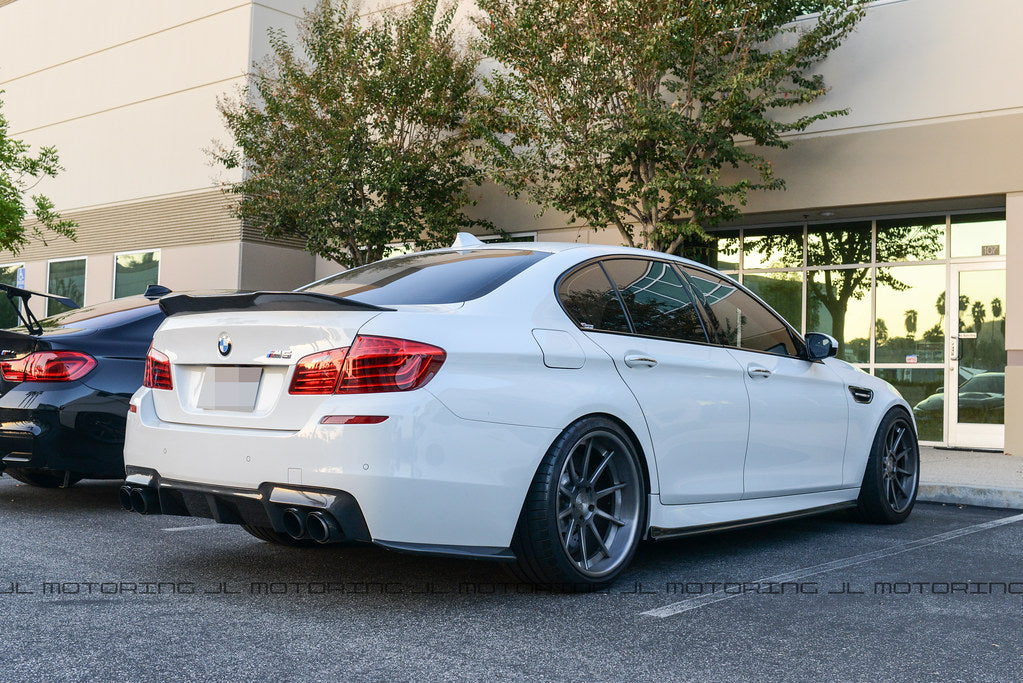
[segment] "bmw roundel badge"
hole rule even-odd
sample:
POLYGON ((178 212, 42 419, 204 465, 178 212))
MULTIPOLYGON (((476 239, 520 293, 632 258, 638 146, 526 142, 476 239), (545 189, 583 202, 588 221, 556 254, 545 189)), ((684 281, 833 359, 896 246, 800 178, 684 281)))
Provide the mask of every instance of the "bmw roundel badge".
POLYGON ((230 353, 232 346, 230 337, 227 333, 221 333, 218 340, 218 349, 221 356, 226 356, 230 353))

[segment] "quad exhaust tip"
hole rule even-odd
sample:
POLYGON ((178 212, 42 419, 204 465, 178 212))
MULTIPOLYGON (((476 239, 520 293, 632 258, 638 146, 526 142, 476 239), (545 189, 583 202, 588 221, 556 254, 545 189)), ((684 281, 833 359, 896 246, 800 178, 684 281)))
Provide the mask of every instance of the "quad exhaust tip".
POLYGON ((322 544, 339 541, 343 538, 341 527, 331 515, 324 512, 316 511, 308 514, 306 518, 306 529, 309 536, 312 540, 322 544))
POLYGON ((131 511, 144 515, 161 514, 161 508, 158 494, 155 490, 147 488, 133 487, 124 484, 119 490, 119 499, 121 506, 124 510, 131 511))
POLYGON ((131 499, 131 493, 132 487, 125 485, 120 487, 119 492, 119 501, 123 510, 129 511, 133 511, 133 507, 131 499))
POLYGON ((288 508, 282 513, 283 523, 286 533, 292 538, 297 540, 303 538, 306 532, 306 527, 305 516, 302 512, 295 508, 288 508))

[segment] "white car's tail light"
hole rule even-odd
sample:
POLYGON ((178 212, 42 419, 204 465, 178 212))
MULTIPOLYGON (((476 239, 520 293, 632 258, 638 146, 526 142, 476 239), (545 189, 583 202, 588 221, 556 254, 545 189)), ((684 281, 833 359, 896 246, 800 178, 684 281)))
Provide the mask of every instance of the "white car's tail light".
POLYGON ((330 394, 334 392, 344 363, 350 347, 345 347, 317 353, 303 357, 297 363, 289 389, 290 394, 304 395, 311 394, 330 394))
POLYGON ((446 358, 446 352, 438 347, 414 341, 384 337, 358 336, 350 347, 321 352, 304 357, 297 363, 289 390, 290 394, 372 393, 414 390, 426 384, 437 372, 446 358))
POLYGON ((359 336, 354 342, 345 362, 337 393, 370 393, 414 390, 424 385, 438 372, 446 357, 445 351, 435 346, 413 341, 383 337, 359 336))
POLYGON ((170 364, 169 358, 164 354, 151 346, 147 355, 146 360, 143 385, 150 388, 169 390, 173 389, 170 364))

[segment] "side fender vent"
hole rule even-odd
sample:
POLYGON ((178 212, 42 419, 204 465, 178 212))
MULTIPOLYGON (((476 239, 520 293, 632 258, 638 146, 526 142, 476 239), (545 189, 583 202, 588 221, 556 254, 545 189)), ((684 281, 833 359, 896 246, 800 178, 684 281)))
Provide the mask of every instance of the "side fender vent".
POLYGON ((849 386, 849 390, 854 400, 859 403, 864 404, 868 404, 872 402, 875 393, 871 390, 866 388, 854 386, 849 386))

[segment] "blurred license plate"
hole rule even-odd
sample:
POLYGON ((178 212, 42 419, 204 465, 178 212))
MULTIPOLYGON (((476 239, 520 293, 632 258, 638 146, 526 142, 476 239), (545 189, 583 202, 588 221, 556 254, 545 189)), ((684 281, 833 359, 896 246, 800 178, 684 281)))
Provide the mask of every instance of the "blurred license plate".
POLYGON ((235 411, 252 411, 255 405, 262 369, 258 367, 218 366, 210 366, 205 370, 197 404, 200 409, 235 411))

